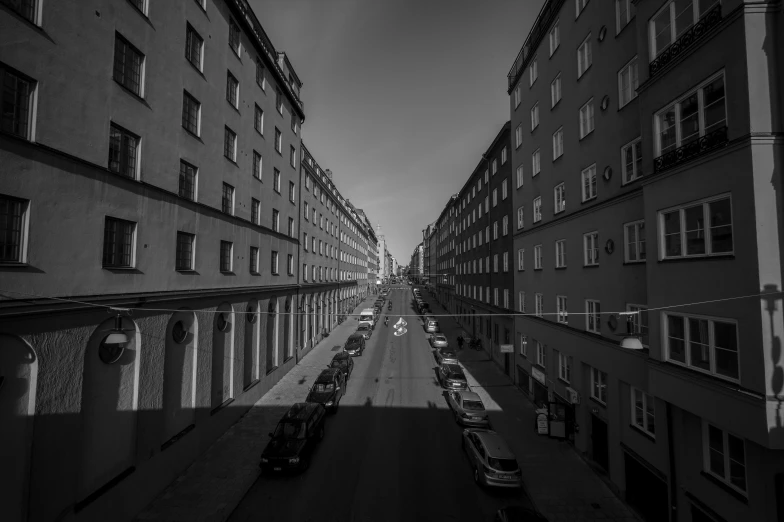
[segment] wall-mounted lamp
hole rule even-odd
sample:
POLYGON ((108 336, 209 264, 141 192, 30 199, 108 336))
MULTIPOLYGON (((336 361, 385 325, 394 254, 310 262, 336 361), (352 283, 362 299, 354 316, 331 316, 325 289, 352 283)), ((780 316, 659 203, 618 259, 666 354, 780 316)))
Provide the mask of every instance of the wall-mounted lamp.
POLYGON ((117 309, 118 312, 115 318, 115 327, 102 343, 107 344, 124 344, 128 342, 128 338, 122 328, 122 319, 121 315, 117 309))
POLYGON ((620 312, 619 315, 626 316, 627 330, 627 335, 622 339, 621 343, 621 347, 626 349, 635 350, 640 350, 645 349, 639 337, 634 335, 631 330, 631 325, 630 316, 639 312, 620 312))

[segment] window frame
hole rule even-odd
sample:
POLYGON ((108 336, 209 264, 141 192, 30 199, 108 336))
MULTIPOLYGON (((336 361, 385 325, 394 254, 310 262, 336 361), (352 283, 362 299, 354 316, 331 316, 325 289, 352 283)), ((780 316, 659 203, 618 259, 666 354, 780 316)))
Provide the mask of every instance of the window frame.
POLYGON ((645 263, 647 260, 647 250, 641 249, 639 245, 643 244, 647 249, 647 242, 644 236, 645 226, 645 219, 624 223, 623 227, 624 235, 624 263, 645 263), (629 231, 629 227, 633 227, 635 232, 635 239, 634 246, 636 253, 636 259, 632 259, 630 253, 630 248, 631 248, 629 231), (642 240, 640 239, 642 231, 642 240), (644 250, 641 256, 641 250, 644 250))
POLYGON ((0 132, 33 142, 35 140, 38 82, 29 76, 0 62, 0 98, 0 104, 7 105, 5 83, 5 75, 13 77, 17 85, 24 83, 27 91, 24 109, 20 104, 16 103, 18 99, 18 93, 11 97, 16 119, 12 120, 10 129, 5 128, 6 118, 0 119, 0 132), (16 132, 23 126, 23 132, 16 132))
POLYGON ((521 188, 524 184, 524 168, 522 163, 519 163, 521 164, 517 166, 516 171, 516 189, 517 189, 521 188))
POLYGON ((584 234, 583 235, 583 249, 584 267, 591 266, 599 266, 599 248, 598 229, 584 234), (595 257, 591 260, 589 254, 589 250, 595 252, 595 257), (595 237, 595 241, 590 241, 595 237), (590 243, 595 243, 592 245, 588 245, 590 243), (592 246, 592 248, 588 247, 592 246))
POLYGON ((232 129, 225 125, 224 128, 224 157, 236 165, 237 149, 237 135, 232 129))
POLYGON ((595 131, 595 110, 593 102, 595 98, 591 97, 583 106, 581 106, 578 112, 579 128, 579 139, 582 140, 595 131))
POLYGON ((632 0, 615 0, 616 20, 616 35, 620 34, 620 33, 631 21, 635 16, 636 13, 632 10, 633 6, 632 4, 632 0), (627 6, 627 18, 624 22, 621 18, 621 12, 619 7, 622 2, 627 6))
POLYGON ((626 63, 617 73, 618 91, 618 110, 623 108, 637 98, 638 94, 636 92, 639 86, 639 58, 636 53, 635 56, 626 63), (628 85, 629 98, 625 100, 624 96, 626 91, 623 82, 623 73, 628 70, 629 86, 628 85), (634 75, 632 75, 632 71, 634 71, 634 75))
POLYGON ((226 97, 227 102, 231 105, 234 109, 239 110, 239 80, 233 75, 231 71, 227 69, 226 97))
POLYGON ((630 425, 640 431, 652 438, 656 439, 655 428, 656 424, 655 405, 655 398, 643 390, 634 386, 630 386, 630 425), (637 423, 637 399, 636 392, 639 392, 641 398, 642 412, 642 423, 637 423), (653 430, 650 429, 650 422, 648 418, 649 413, 648 408, 650 402, 653 419, 653 430))
POLYGON ((562 212, 565 212, 566 208, 565 182, 561 182, 553 188, 554 205, 554 216, 562 212))
POLYGON ((239 25, 235 22, 234 18, 230 16, 229 19, 229 33, 228 44, 231 49, 238 58, 241 58, 241 31, 239 25))
POLYGON ((581 183, 582 203, 584 203, 598 198, 598 188, 596 168, 596 163, 595 163, 581 170, 581 183), (586 174, 589 174, 591 182, 588 186, 593 188, 593 194, 586 194, 586 174))
POLYGON ((529 87, 533 86, 538 78, 538 56, 535 55, 529 63, 529 87))
POLYGON ((720 3, 720 0, 708 0, 709 6, 704 12, 702 16, 699 15, 699 5, 702 0, 696 0, 692 2, 692 22, 680 35, 676 34, 675 17, 674 9, 670 8, 674 6, 674 0, 667 0, 650 18, 648 22, 648 34, 650 54, 650 61, 652 61, 663 53, 667 49, 677 41, 680 36, 693 26, 714 7, 715 4, 720 3), (670 11, 669 15, 670 38, 668 43, 660 49, 656 49, 655 28, 655 19, 666 9, 670 11))
POLYGON ((564 153, 564 147, 563 126, 561 126, 552 134, 553 146, 553 161, 555 161, 561 157, 564 153))
POLYGON ((542 220, 542 211, 541 207, 542 205, 542 201, 541 196, 537 196, 533 201, 533 223, 537 223, 542 220))
POLYGON ((641 157, 642 151, 641 136, 639 136, 620 148, 621 156, 622 187, 623 186, 627 185, 643 177, 642 166, 642 158, 638 157, 637 147, 635 146, 639 145, 639 153, 641 157), (633 157, 632 168, 632 176, 630 177, 627 169, 626 154, 626 149, 630 149, 633 157))
POLYGON ((565 354, 559 351, 558 378, 562 381, 567 384, 571 384, 572 360, 571 356, 565 354))
POLYGON ((279 255, 278 251, 272 250, 270 259, 271 273, 273 275, 279 275, 279 255))
POLYGON ((734 319, 696 314, 688 314, 675 312, 661 311, 661 326, 664 360, 668 362, 690 370, 729 382, 740 383, 742 378, 741 349, 739 330, 739 322, 734 319), (738 378, 718 373, 716 372, 715 323, 720 323, 733 325, 735 332, 735 341, 738 378), (689 323, 690 319, 708 322, 708 335, 707 344, 709 355, 709 366, 708 370, 692 364, 691 347, 692 342, 689 323), (684 337, 683 341, 684 351, 684 363, 671 356, 671 348, 668 316, 679 317, 683 319, 684 337))
POLYGON ((590 31, 587 36, 580 44, 577 50, 577 77, 578 81, 592 66, 592 34, 590 31), (585 47, 586 51, 582 51, 585 47))
POLYGON ((112 121, 110 121, 109 148, 109 155, 108 170, 123 177, 135 180, 139 179, 142 138, 112 121), (118 170, 111 169, 112 161, 112 132, 115 131, 120 135, 120 147, 118 165, 118 170), (126 140, 131 139, 134 141, 134 148, 133 155, 127 154, 126 140), (127 172, 131 157, 133 158, 133 167, 129 176, 127 172), (125 169, 122 168, 125 163, 125 169))
POLYGON ((141 99, 145 99, 146 55, 120 33, 115 30, 115 41, 112 72, 112 78, 116 83, 135 96, 141 99), (129 84, 129 73, 128 68, 134 65, 127 63, 127 59, 132 59, 137 56, 139 60, 138 71, 131 71, 131 78, 138 74, 138 86, 130 85, 129 84), (118 79, 118 43, 122 43, 125 49, 122 62, 122 76, 118 79), (138 87, 138 90, 134 88, 138 87))
POLYGON ((715 478, 744 497, 748 497, 748 451, 746 445, 746 440, 718 427, 703 419, 702 424, 703 467, 704 472, 715 478), (744 471, 744 482, 747 489, 743 489, 732 483, 731 468, 731 460, 729 448, 729 438, 732 437, 742 442, 744 459, 742 464, 744 471), (722 433, 722 465, 725 471, 724 476, 720 475, 711 469, 710 460, 710 428, 714 428, 722 433))
POLYGON ((599 300, 591 299, 585 299, 585 309, 586 313, 585 330, 588 332, 601 335, 601 306, 599 300))
POLYGON ((602 371, 595 367, 591 366, 590 369, 590 397, 594 400, 605 406, 607 405, 608 397, 608 388, 609 386, 607 382, 609 379, 607 372, 602 371), (594 392, 599 389, 598 395, 594 392))
POLYGON ((542 252, 542 244, 534 245, 534 270, 542 270, 543 261, 542 252))
POLYGON ((555 248, 555 268, 567 268, 566 253, 566 239, 559 239, 554 242, 555 248))
POLYGON ((182 127, 189 133, 197 137, 200 137, 201 131, 201 102, 198 100, 186 90, 183 90, 182 127), (190 109, 195 107, 195 114, 191 114, 190 109), (192 122, 194 129, 190 128, 192 122), (196 121, 191 122, 192 119, 196 121))
POLYGON ((539 126, 539 103, 538 101, 530 108, 531 128, 531 132, 533 133, 535 129, 539 126))
POLYGON ((195 270, 195 254, 196 250, 195 246, 196 236, 195 234, 177 230, 176 233, 175 260, 175 271, 179 271, 186 272, 195 270), (188 260, 187 266, 180 264, 181 258, 181 250, 180 248, 181 244, 180 237, 186 237, 190 240, 188 244, 189 245, 188 260))
POLYGON ((523 248, 519 248, 518 251, 518 271, 525 271, 525 265, 524 261, 525 257, 525 249, 523 248))
POLYGON ((186 22, 186 44, 185 57, 188 62, 200 72, 203 72, 204 48, 204 40, 196 30, 190 23, 186 22), (193 42, 194 44, 193 35, 198 39, 198 57, 193 56, 194 49, 193 42), (199 63, 194 63, 196 61, 199 63))
POLYGON ((197 197, 198 175, 199 168, 180 158, 180 170, 178 176, 178 196, 186 199, 190 201, 196 201, 197 197), (192 180, 185 184, 185 191, 183 184, 183 177, 190 174, 187 169, 192 169, 192 180), (190 184, 190 192, 187 192, 187 185, 190 184), (183 167, 187 168, 185 174, 183 172, 183 167))
POLYGON ((554 78, 550 85, 551 103, 551 111, 559 103, 562 98, 561 81, 561 73, 560 70, 554 78), (557 93, 557 99, 553 96, 557 93))
POLYGON ((536 317, 543 317, 544 312, 543 308, 543 293, 538 292, 534 294, 535 296, 535 311, 534 313, 536 317))
POLYGON ((735 254, 734 215, 732 193, 723 193, 718 195, 690 202, 658 211, 657 216, 657 239, 658 261, 680 259, 687 259, 731 256, 735 254), (710 214, 710 204, 721 201, 729 199, 730 216, 729 225, 732 238, 732 249, 728 252, 713 252, 713 243, 710 232, 713 227, 710 214), (702 206, 702 213, 704 228, 700 230, 704 236, 705 253, 697 254, 687 254, 687 247, 686 210, 693 208, 702 206), (665 232, 665 214, 678 212, 678 220, 680 240, 680 255, 666 255, 665 232))
POLYGON ((541 149, 537 148, 532 154, 532 178, 539 174, 541 171, 541 149))
POLYGON ((233 216, 235 213, 235 202, 236 191, 235 187, 228 183, 222 182, 221 208, 221 212, 233 216), (230 200, 227 207, 227 192, 229 195, 230 200))
POLYGON ((556 18, 548 33, 549 41, 549 57, 552 57, 555 52, 560 46, 560 39, 559 18, 556 18))
POLYGON ((557 322, 563 324, 568 324, 568 300, 567 296, 563 295, 557 295, 556 298, 557 322))
MULTIPOLYGON (((11 205, 19 205, 19 217, 18 244, 15 248, 18 250, 18 254, 14 260, 10 256, 6 259, 0 258, 0 266, 15 266, 27 264, 28 257, 29 227, 30 200, 16 197, 4 194, 0 194, 1 208, 6 208, 10 211, 1 221, 8 225, 16 221, 11 213, 11 205)), ((0 230, 0 236, 4 240, 10 236, 11 228, 10 227, 0 230)), ((13 244, 7 245, 3 243, 4 248, 14 248, 13 244)))

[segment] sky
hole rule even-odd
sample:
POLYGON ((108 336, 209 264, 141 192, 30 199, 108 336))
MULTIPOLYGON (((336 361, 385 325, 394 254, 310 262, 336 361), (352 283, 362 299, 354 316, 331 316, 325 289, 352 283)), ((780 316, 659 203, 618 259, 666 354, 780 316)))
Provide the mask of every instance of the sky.
POLYGON ((452 194, 458 193, 481 159, 482 155, 509 117, 508 73, 544 0, 250 0, 251 5, 276 49, 286 53, 301 81, 306 120, 302 128, 302 140, 322 169, 331 169, 337 189, 356 206, 363 209, 375 228, 379 223, 390 253, 402 265, 408 265, 414 247, 422 241, 422 230, 437 219, 452 194))

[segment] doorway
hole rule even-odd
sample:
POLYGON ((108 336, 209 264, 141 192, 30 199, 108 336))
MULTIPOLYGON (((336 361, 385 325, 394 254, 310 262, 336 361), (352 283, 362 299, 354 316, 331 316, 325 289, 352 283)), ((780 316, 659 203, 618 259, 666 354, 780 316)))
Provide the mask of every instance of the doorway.
POLYGON ((595 415, 592 415, 591 429, 592 449, 592 459, 606 471, 609 469, 608 434, 608 427, 606 422, 595 415))
POLYGON ((666 482, 662 480, 642 463, 628 453, 624 453, 626 482, 626 500, 642 517, 645 521, 650 522, 664 521, 668 520, 668 510, 669 502, 666 482))

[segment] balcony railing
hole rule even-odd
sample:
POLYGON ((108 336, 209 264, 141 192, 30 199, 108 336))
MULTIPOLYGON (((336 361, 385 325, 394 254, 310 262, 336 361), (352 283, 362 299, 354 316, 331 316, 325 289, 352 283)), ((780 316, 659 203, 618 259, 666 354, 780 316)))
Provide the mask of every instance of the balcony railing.
POLYGON ((722 18, 721 7, 721 3, 718 3, 673 43, 649 64, 649 73, 651 78, 684 51, 701 39, 704 35, 721 22, 722 18))
POLYGON ((666 153, 654 159, 654 173, 658 173, 689 161, 697 157, 724 146, 728 143, 728 128, 724 126, 709 133, 672 151, 666 153))

